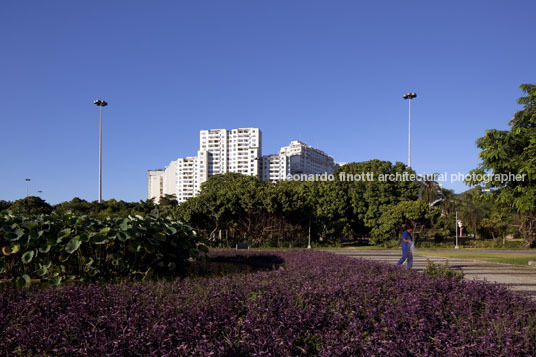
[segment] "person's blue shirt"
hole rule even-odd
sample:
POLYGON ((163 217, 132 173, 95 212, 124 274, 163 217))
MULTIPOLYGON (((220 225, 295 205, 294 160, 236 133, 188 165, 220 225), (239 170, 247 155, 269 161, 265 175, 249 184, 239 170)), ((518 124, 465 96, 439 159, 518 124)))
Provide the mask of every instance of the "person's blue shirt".
POLYGON ((402 242, 402 249, 405 250, 410 248, 411 240, 412 242, 412 237, 410 233, 407 230, 403 232, 401 240, 402 242), (410 242, 405 242, 404 239, 408 241, 410 242))

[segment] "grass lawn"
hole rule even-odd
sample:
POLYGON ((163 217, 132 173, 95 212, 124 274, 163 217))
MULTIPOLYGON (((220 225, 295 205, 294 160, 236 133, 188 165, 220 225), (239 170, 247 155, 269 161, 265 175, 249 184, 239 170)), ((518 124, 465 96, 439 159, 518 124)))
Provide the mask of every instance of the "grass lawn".
POLYGON ((454 258, 478 260, 484 261, 528 266, 528 260, 536 260, 536 255, 532 254, 512 253, 487 253, 466 251, 454 252, 430 251, 425 252, 421 251, 416 253, 416 255, 423 256, 432 256, 448 258, 454 258))

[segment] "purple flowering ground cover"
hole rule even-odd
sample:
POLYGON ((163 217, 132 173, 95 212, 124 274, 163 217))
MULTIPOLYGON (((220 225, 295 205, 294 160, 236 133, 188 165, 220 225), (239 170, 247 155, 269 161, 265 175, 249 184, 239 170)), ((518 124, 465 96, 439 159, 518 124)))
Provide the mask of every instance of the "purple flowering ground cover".
MULTIPOLYGON (((71 286, 43 289, 19 290, 3 287, 0 296, 0 355, 40 356, 44 355, 75 356, 242 356, 285 356, 308 355, 333 356, 380 355, 404 356, 411 355, 536 355, 536 302, 492 284, 442 279, 434 280, 425 275, 396 266, 355 259, 323 252, 308 251, 258 252, 239 253, 245 255, 277 255, 285 261, 278 270, 204 278, 154 282, 71 286)), ((227 257, 237 254, 233 251, 210 253, 227 257)))

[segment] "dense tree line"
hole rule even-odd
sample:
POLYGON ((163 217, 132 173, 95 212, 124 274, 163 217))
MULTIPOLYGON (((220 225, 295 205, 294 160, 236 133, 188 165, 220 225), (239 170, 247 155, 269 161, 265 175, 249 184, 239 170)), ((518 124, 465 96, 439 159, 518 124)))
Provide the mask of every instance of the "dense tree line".
POLYGON ((372 244, 383 244, 398 237, 405 228, 412 226, 419 240, 429 239, 439 243, 446 237, 454 234, 456 209, 466 232, 477 238, 498 238, 514 231, 516 217, 511 208, 504 204, 493 203, 490 195, 482 192, 479 186, 458 195, 440 187, 437 182, 419 178, 413 170, 400 162, 393 164, 386 161, 372 160, 367 162, 351 163, 343 166, 334 173, 331 180, 282 181, 274 183, 262 182, 253 177, 231 173, 213 176, 203 184, 199 195, 179 205, 173 196, 164 196, 157 205, 151 200, 136 202, 110 200, 100 203, 96 201, 90 202, 78 198, 52 206, 38 197, 30 197, 12 202, 0 201, 0 209, 22 214, 70 213, 98 218, 154 215, 165 216, 181 221, 191 226, 215 246, 232 246, 238 242, 247 242, 255 246, 305 246, 310 233, 313 244, 335 244, 343 242, 366 242, 372 244))
POLYGON ((412 225, 424 237, 443 237, 449 234, 448 221, 440 209, 418 199, 423 187, 423 183, 415 179, 394 179, 397 173, 401 178, 405 174, 416 177, 415 172, 400 162, 393 164, 386 161, 373 160, 365 162, 347 164, 336 170, 331 180, 284 181, 273 183, 261 182, 255 178, 231 173, 212 177, 202 185, 201 194, 180 205, 172 211, 174 218, 187 222, 209 239, 215 245, 229 246, 239 241, 246 241, 257 246, 304 245, 310 232, 313 242, 337 243, 371 238, 372 243, 378 244, 397 237, 405 227, 412 225))
MULTIPOLYGON (((108 217, 122 217, 139 215, 144 216, 148 214, 157 212, 158 208, 152 200, 133 202, 118 201, 112 199, 98 203, 98 201, 90 202, 76 197, 69 201, 55 205, 51 205, 39 197, 35 196, 30 196, 13 202, 5 201, 0 201, 0 211, 10 211, 14 213, 32 215, 56 213, 61 214, 70 212, 75 215, 87 215, 95 218, 104 219, 108 217)), ((164 208, 166 203, 164 201, 164 208)))

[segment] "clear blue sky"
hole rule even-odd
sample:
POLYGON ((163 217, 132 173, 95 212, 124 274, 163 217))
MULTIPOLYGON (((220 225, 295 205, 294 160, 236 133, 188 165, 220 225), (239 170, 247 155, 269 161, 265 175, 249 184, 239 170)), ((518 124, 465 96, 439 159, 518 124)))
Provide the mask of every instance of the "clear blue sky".
MULTIPOLYGON (((516 109, 520 83, 535 83, 534 17, 536 4, 533 0, 493 1, 355 1, 280 0, 212 1, 49 1, 3 0, 0 15, 0 92, 1 116, 0 199, 15 200, 26 196, 25 178, 31 178, 30 195, 42 190, 41 196, 52 204, 75 198, 98 199, 98 109, 92 101, 101 97, 110 103, 104 110, 103 197, 134 201, 146 198, 147 169, 162 168, 176 158, 197 154, 200 129, 221 128, 260 127, 263 134, 263 154, 273 153, 296 138, 319 148, 343 162, 376 159, 407 162, 407 103, 401 96, 410 90, 419 93, 412 106, 412 167, 419 172, 467 172, 479 163, 475 140, 491 128, 505 129, 516 109)), ((459 192, 467 189, 463 184, 445 184, 459 192)))

